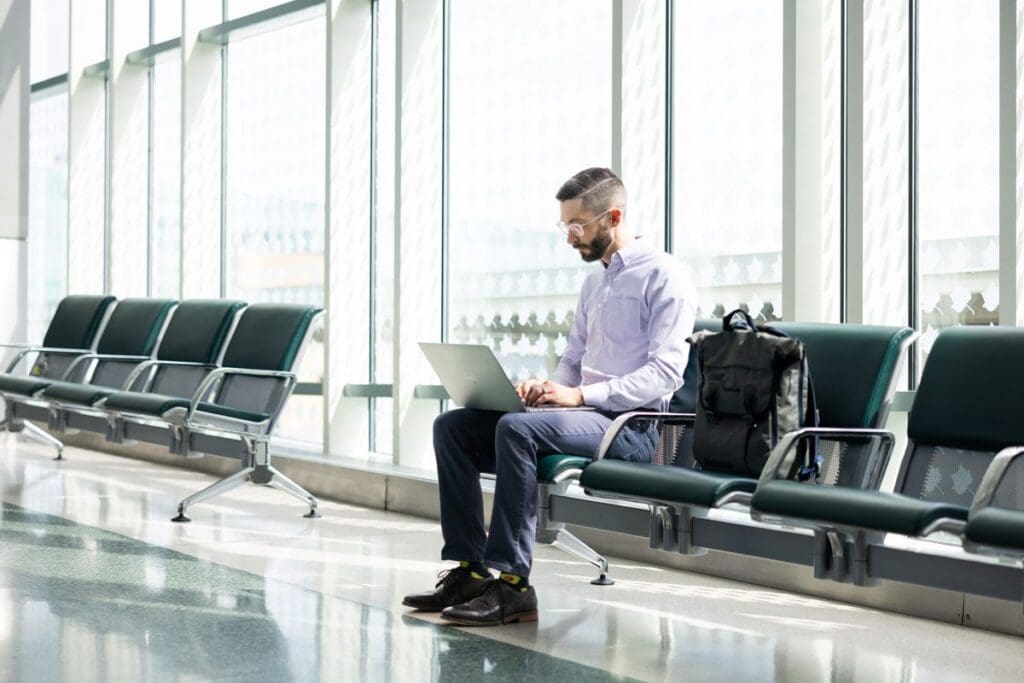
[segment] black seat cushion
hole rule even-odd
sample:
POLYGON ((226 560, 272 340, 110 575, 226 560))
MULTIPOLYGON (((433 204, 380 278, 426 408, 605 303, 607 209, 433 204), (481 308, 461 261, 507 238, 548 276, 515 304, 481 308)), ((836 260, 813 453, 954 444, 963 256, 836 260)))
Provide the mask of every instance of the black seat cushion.
POLYGON ((0 391, 6 393, 28 397, 49 386, 54 382, 54 380, 41 377, 31 376, 22 376, 6 374, 0 374, 0 391))
POLYGON ((94 385, 65 382, 55 382, 42 393, 42 397, 66 403, 72 403, 87 406, 93 406, 100 400, 118 391, 119 389, 94 385))
POLYGON ((591 464, 584 469, 579 482, 586 489, 649 500, 691 504, 710 507, 725 494, 735 491, 754 491, 758 480, 722 473, 704 472, 658 464, 639 463, 610 459, 604 459, 591 464))
POLYGON ((964 531, 964 536, 969 540, 978 544, 1024 551, 1024 511, 992 507, 986 507, 971 514, 964 531))
POLYGON ((282 371, 290 371, 311 323, 321 309, 313 306, 277 304, 253 304, 243 312, 226 351, 223 363, 225 367, 282 371))
POLYGON ((86 349, 91 348, 103 319, 109 308, 117 299, 112 296, 71 295, 61 300, 51 320, 43 340, 43 346, 53 348, 86 349))
POLYGON ((172 300, 152 299, 126 299, 119 302, 110 317, 97 346, 97 352, 101 354, 143 356, 151 356, 167 317, 176 302, 172 300))
POLYGON ((234 408, 229 406, 216 404, 205 402, 200 402, 198 408, 205 412, 254 423, 262 422, 270 418, 269 414, 261 413, 234 408))
POLYGON ((217 361, 236 313, 247 305, 243 302, 231 300, 189 300, 183 302, 176 308, 160 343, 157 355, 158 359, 167 361, 212 364, 217 361))
POLYGON ((156 416, 160 416, 173 408, 189 408, 191 404, 190 399, 160 394, 133 392, 118 392, 108 396, 103 408, 114 411, 134 413, 156 416))
POLYGON ((752 506, 761 513, 903 534, 913 536, 919 535, 929 524, 942 517, 966 520, 968 511, 965 507, 946 503, 921 500, 902 495, 861 489, 815 485, 786 480, 777 480, 762 483, 754 494, 752 506))

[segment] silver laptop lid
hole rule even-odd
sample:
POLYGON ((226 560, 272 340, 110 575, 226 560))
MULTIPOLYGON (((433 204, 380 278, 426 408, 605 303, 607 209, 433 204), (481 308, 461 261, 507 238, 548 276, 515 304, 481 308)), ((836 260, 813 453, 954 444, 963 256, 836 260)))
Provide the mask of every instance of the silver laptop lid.
POLYGON ((463 407, 506 412, 524 412, 525 408, 514 387, 491 349, 485 345, 467 344, 450 344, 419 342, 421 349, 453 401, 463 407))

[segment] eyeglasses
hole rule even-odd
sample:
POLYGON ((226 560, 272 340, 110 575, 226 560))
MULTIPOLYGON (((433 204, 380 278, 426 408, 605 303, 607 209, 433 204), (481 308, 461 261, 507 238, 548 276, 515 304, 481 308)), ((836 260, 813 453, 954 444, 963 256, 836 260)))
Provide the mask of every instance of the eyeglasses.
POLYGON ((562 230, 562 231, 567 237, 571 235, 578 238, 582 236, 585 227, 599 220, 609 213, 612 210, 610 209, 603 212, 594 218, 584 223, 571 223, 567 224, 563 221, 556 222, 556 226, 562 230))

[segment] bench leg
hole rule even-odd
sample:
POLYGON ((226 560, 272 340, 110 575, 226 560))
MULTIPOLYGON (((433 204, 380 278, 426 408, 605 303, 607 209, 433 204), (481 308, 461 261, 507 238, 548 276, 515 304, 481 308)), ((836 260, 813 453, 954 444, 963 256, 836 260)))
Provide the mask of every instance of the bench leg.
POLYGON ((600 573, 599 577, 590 582, 594 585, 613 585, 614 581, 608 577, 608 563, 604 558, 569 531, 563 528, 558 531, 557 536, 552 545, 597 567, 600 573))
POLYGON ((27 436, 46 445, 53 446, 58 451, 55 460, 63 460, 62 451, 63 453, 63 443, 44 430, 32 423, 26 421, 22 423, 22 429, 27 436))
POLYGON ((191 518, 187 516, 187 510, 190 506, 231 490, 248 480, 256 468, 249 465, 238 472, 211 485, 183 499, 178 506, 178 515, 170 520, 174 522, 190 522, 191 518))
POLYGON ((314 496, 271 465, 266 468, 271 477, 267 483, 268 485, 291 495, 305 502, 310 508, 309 512, 303 516, 307 518, 317 518, 322 517, 318 511, 318 500, 314 496))

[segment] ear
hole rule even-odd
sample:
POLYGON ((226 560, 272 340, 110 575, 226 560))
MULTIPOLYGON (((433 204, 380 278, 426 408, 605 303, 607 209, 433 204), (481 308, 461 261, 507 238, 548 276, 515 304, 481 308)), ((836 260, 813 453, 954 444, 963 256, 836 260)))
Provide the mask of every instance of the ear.
POLYGON ((608 213, 612 227, 616 227, 622 222, 623 213, 621 209, 615 208, 611 208, 608 213))

